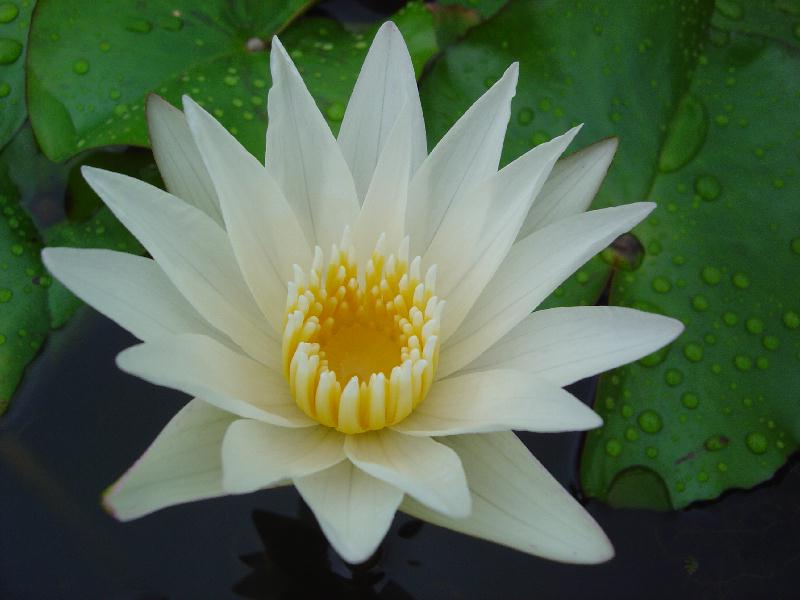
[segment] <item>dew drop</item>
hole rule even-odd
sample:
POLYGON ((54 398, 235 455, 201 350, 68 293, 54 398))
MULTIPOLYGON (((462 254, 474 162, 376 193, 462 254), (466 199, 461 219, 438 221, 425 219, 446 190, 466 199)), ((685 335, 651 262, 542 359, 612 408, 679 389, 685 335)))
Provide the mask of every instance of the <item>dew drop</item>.
POLYGON ((709 477, 708 473, 704 471, 700 471, 697 475, 696 479, 700 482, 704 482, 708 481, 709 477))
POLYGON ((10 94, 11 90, 11 86, 7 83, 6 82, 2 82, 1 84, 0 82, 0 98, 5 97, 6 97, 10 94))
POLYGON ((755 317, 747 318, 746 324, 746 328, 750 333, 755 334, 759 334, 763 332, 764 326, 763 322, 759 318, 755 317))
POLYGON ((681 400, 683 406, 689 409, 695 409, 699 404, 699 398, 694 394, 690 392, 683 393, 681 400))
POLYGON ((230 87, 236 86, 239 80, 238 76, 234 75, 226 75, 223 80, 224 84, 230 87))
POLYGON ((13 294, 12 290, 4 288, 3 288, 1 289, 0 290, 0 303, 5 303, 9 302, 12 298, 13 294))
POLYGON ((717 451, 721 450, 727 446, 730 440, 725 436, 721 435, 715 435, 710 437, 705 440, 704 445, 705 449, 709 451, 717 451))
POLYGON ((633 415, 633 409, 631 405, 629 404, 624 404, 621 409, 621 413, 623 417, 628 418, 633 415))
POLYGON ((21 256, 23 253, 24 249, 22 245, 20 244, 13 244, 10 249, 11 253, 15 256, 21 256))
POLYGON ((658 455, 658 449, 654 447, 650 446, 645 449, 645 453, 647 457, 653 459, 657 457, 658 455))
POLYGON ((533 119, 534 115, 534 111, 528 107, 524 107, 519 110, 517 117, 518 123, 522 125, 526 125, 530 123, 533 119))
POLYGON ((737 355, 734 359, 734 363, 737 369, 741 371, 748 371, 752 368, 753 362, 751 358, 747 356, 743 355, 737 355))
POLYGON ((799 40, 800 40, 800 23, 796 23, 793 29, 793 31, 794 37, 799 40))
POLYGON ((20 56, 23 48, 20 42, 7 38, 0 38, 0 63, 5 65, 14 63, 20 56))
POLYGON ((709 302, 705 296, 699 294, 692 297, 692 305, 694 309, 701 312, 707 310, 709 306, 709 302))
POLYGON ((746 444, 749 450, 755 454, 761 454, 765 453, 768 447, 768 442, 766 436, 759 432, 750 432, 746 438, 746 444))
POLYGON ((727 325, 732 326, 738 324, 738 316, 734 313, 729 311, 723 314, 723 320, 727 325))
POLYGON ((704 267, 701 272, 701 276, 704 282, 710 285, 717 285, 721 280, 721 273, 719 269, 715 267, 711 266, 704 267))
POLYGON ((780 341, 778 337, 771 335, 766 335, 762 340, 762 344, 766 350, 775 350, 780 346, 780 341))
POLYGON ((637 421, 639 426, 644 432, 652 434, 657 433, 662 429, 663 425, 662 419, 658 413, 652 410, 646 410, 639 414, 637 421))
POLYGON ((685 489, 685 485, 684 483, 679 481, 679 482, 676 483, 675 486, 676 491, 681 492, 683 492, 685 489))
POLYGON ((669 280, 664 277, 659 277, 653 278, 652 285, 653 290, 659 293, 665 293, 669 292, 672 286, 669 280))
POLYGON ((638 432, 632 427, 628 427, 625 433, 625 437, 627 441, 633 442, 637 440, 638 440, 639 436, 638 432))
POLYGON ((694 185, 694 189, 700 197, 706 200, 711 201, 715 200, 719 195, 721 191, 721 186, 717 178, 712 175, 703 175, 696 178, 694 185))
POLYGON ((658 169, 663 172, 672 172, 687 164, 694 156, 705 141, 707 130, 707 120, 704 106, 698 99, 690 95, 686 95, 681 100, 676 110, 675 116, 669 126, 665 140, 658 161, 658 169))
POLYGON ((676 369, 669 369, 665 374, 665 380, 668 385, 674 387, 681 384, 684 378, 684 376, 682 372, 676 369))
POLYGON ((759 369, 764 370, 768 369, 769 367, 769 360, 767 357, 761 356, 756 359, 756 365, 759 369))
POLYGON ((5 335, 1 334, 0 335, 0 345, 2 345, 5 343, 6 339, 5 335))
POLYGON ((745 274, 741 273, 737 273, 732 277, 732 281, 735 286, 740 289, 746 289, 750 284, 749 280, 745 274))
POLYGON ((84 59, 78 59, 73 65, 73 71, 77 74, 82 75, 87 74, 90 68, 90 65, 88 61, 84 59))
POLYGON ((0 4, 0 23, 8 23, 12 21, 16 18, 19 13, 18 7, 12 3, 9 2, 0 4))
POLYGON ((326 114, 328 118, 334 121, 342 121, 345 111, 345 107, 342 103, 338 102, 333 102, 328 106, 326 110, 326 114))
POLYGON ((620 441, 615 438, 610 438, 605 445, 605 451, 607 455, 612 457, 616 457, 620 455, 622 450, 622 445, 620 441))
POLYGON ((787 310, 784 314, 782 318, 784 324, 787 328, 792 329, 797 329, 800 325, 800 315, 796 312, 792 310, 787 310))
POLYGON ((537 145, 547 142, 550 138, 549 134, 543 131, 539 130, 533 133, 533 135, 531 139, 532 145, 536 146, 537 145))
POLYGON ((703 357, 703 349, 700 345, 693 343, 688 343, 684 348, 684 354, 686 358, 692 362, 700 362, 703 357))
POLYGON ((149 33, 152 29, 152 24, 149 20, 143 19, 134 18, 128 20, 125 24, 125 29, 132 32, 139 33, 149 33))

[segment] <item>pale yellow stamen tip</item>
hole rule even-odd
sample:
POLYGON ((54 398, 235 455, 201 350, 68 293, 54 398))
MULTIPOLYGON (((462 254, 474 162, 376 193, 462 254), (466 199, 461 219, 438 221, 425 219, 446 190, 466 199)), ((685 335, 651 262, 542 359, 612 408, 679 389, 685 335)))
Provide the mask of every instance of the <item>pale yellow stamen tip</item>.
POLYGON ((382 238, 360 272, 354 261, 355 252, 344 239, 341 249, 335 245, 326 264, 321 250, 317 247, 310 271, 294 268, 294 281, 289 283, 284 333, 282 341, 283 367, 295 400, 304 413, 322 424, 351 435, 400 423, 424 399, 433 380, 439 353, 439 325, 444 304, 434 296, 435 268, 431 268, 422 279, 419 257, 408 263, 408 243, 405 239, 397 255, 384 256, 382 238))

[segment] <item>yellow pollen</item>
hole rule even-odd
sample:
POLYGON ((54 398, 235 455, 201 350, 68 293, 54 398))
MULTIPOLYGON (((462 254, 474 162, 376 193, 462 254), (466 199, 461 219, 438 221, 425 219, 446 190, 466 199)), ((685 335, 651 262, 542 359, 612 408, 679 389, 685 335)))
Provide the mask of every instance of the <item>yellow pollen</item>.
POLYGON ((397 254, 384 256, 382 238, 360 272, 354 258, 355 251, 344 241, 341 248, 334 245, 327 263, 318 246, 309 272, 295 266, 294 279, 289 285, 282 345, 284 371, 296 403, 307 415, 320 423, 348 434, 355 434, 396 424, 407 417, 426 395, 432 382, 438 360, 439 325, 444 304, 434 296, 436 269, 432 267, 422 280, 419 257, 408 263, 408 239, 404 240, 397 254))

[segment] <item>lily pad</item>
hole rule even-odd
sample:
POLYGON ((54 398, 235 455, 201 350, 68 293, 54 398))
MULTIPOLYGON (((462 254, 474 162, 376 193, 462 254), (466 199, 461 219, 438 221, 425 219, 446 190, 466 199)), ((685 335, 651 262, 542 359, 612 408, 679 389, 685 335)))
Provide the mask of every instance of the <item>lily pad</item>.
MULTIPOLYGON (((325 82, 316 86, 322 108, 334 122, 338 114, 337 104, 346 101, 366 51, 370 35, 347 31, 332 19, 312 18, 300 20, 295 31, 283 29, 313 2, 306 0, 268 0, 238 3, 215 0, 200 7, 194 3, 159 0, 144 3, 132 0, 110 3, 75 0, 63 1, 41 0, 32 25, 27 79, 30 116, 36 136, 48 158, 61 161, 81 150, 108 145, 148 145, 143 103, 147 94, 154 91, 179 106, 181 94, 189 94, 229 128, 253 154, 263 155, 266 122, 266 93, 269 86, 268 48, 272 35, 280 32, 285 45, 294 53, 298 66, 313 77, 325 75, 325 82)), ((398 20, 411 45, 416 64, 422 65, 436 50, 431 14, 416 2, 398 12, 398 20)))
POLYGON ((47 306, 47 288, 52 280, 44 271, 40 258, 41 243, 35 228, 26 212, 21 208, 17 189, 8 176, 9 164, 4 161, 0 163, 0 240, 0 414, 5 412, 12 394, 20 380, 26 366, 37 353, 49 329, 47 306))
MULTIPOLYGON (((270 39, 312 3, 307 0, 270 0, 229 3, 220 0, 199 5, 189 2, 124 0, 117 2, 94 2, 90 0, 40 0, 31 28, 27 80, 30 117, 37 137, 46 155, 56 162, 68 158, 80 150, 112 144, 146 145, 147 139, 143 104, 147 93, 158 92, 177 103, 182 93, 189 93, 220 114, 227 127, 250 131, 246 115, 265 111, 264 77, 267 67, 266 49, 270 39), (238 97, 243 106, 232 103, 238 97), (258 105, 250 100, 258 96, 258 105)), ((247 143, 258 148, 255 131, 247 143)))
POLYGON ((24 121, 26 116, 24 67, 30 21, 35 0, 0 2, 0 149, 6 144, 24 121))
MULTIPOLYGON (((800 287, 796 276, 800 262, 800 186, 797 149, 800 145, 800 119, 796 110, 800 89, 800 57, 793 50, 762 35, 732 33, 722 45, 708 45, 686 94, 702 116, 705 134, 694 156, 684 155, 688 146, 665 144, 662 154, 674 153, 677 167, 655 175, 649 197, 659 202, 659 208, 638 231, 647 251, 640 271, 614 277, 610 299, 615 304, 647 307, 678 317, 687 325, 687 332, 664 354, 624 368, 601 380, 596 407, 607 423, 587 438, 582 476, 586 493, 604 498, 614 492, 614 477, 634 465, 643 465, 659 473, 667 485, 673 507, 680 508, 695 500, 715 498, 728 488, 748 488, 770 477, 799 446, 800 416, 795 390, 800 389, 800 287)), ((679 130, 684 115, 678 110, 669 129, 679 130)))
POLYGON ((602 377, 595 406, 607 424, 587 437, 582 460, 582 481, 586 494, 626 506, 681 507, 693 501, 712 498, 732 487, 749 487, 771 476, 798 444, 800 409, 793 394, 800 386, 800 289, 793 275, 800 263, 800 240, 797 166, 800 123, 796 108, 800 92, 800 58, 785 36, 767 32, 764 18, 750 27, 745 14, 737 21, 721 15, 711 2, 674 2, 624 4, 610 1, 570 2, 512 0, 497 16, 469 31, 463 41, 447 50, 423 82, 423 100, 431 136, 436 140, 511 61, 520 60, 520 81, 506 140, 504 163, 578 122, 586 122, 575 147, 612 135, 620 137, 620 149, 594 207, 626 203, 647 198, 660 206, 635 233, 645 252, 640 264, 623 269, 595 258, 546 303, 550 306, 597 302, 600 286, 587 284, 595 278, 612 277, 609 302, 672 315, 686 322, 687 332, 670 348, 602 377), (587 282, 580 294, 577 277, 587 282))

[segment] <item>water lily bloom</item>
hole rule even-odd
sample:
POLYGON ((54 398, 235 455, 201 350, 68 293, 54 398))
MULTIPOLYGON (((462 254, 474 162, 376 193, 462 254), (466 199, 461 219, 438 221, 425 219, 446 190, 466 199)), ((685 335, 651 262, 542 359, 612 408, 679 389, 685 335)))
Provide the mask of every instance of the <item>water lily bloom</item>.
POLYGON ((84 167, 84 177, 124 225, 139 239, 153 259, 106 250, 46 249, 43 256, 48 269, 76 294, 144 342, 121 352, 116 361, 124 371, 193 396, 125 475, 108 490, 103 502, 120 520, 132 519, 178 503, 293 484, 315 515, 332 546, 350 563, 364 561, 378 548, 398 509, 429 522, 555 560, 588 564, 609 559, 614 550, 598 525, 529 452, 512 431, 555 432, 596 428, 602 420, 562 386, 649 354, 675 338, 683 327, 675 320, 626 308, 592 307, 533 310, 585 261, 643 219, 655 205, 640 203, 586 212, 616 150, 616 140, 605 140, 557 162, 580 128, 539 145, 498 171, 518 70, 515 63, 458 121, 428 155, 421 106, 409 54, 398 29, 389 22, 378 31, 357 81, 336 139, 278 38, 272 42, 266 159, 263 165, 192 99, 184 97, 182 113, 155 95, 148 100, 148 117, 153 150, 168 192, 116 173, 84 167))

